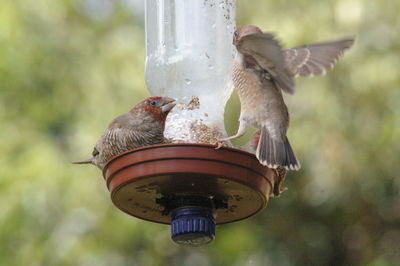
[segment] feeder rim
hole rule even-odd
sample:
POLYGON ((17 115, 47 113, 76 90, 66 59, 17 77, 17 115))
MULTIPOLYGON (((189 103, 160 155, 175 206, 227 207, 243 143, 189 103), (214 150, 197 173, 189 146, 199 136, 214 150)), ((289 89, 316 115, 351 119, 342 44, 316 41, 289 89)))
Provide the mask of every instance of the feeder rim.
MULTIPOLYGON (((161 143, 163 144, 148 145, 129 150, 122 153, 116 155, 109 159, 103 168, 102 171, 103 176, 105 176, 105 173, 109 165, 118 158, 130 153, 139 151, 143 150, 152 149, 160 147, 202 147, 215 148, 218 146, 215 144, 209 144, 189 143, 161 143)), ((249 155, 255 158, 255 155, 246 151, 239 149, 231 147, 226 146, 222 146, 219 150, 228 150, 232 152, 241 153, 246 155, 249 156, 249 155)))

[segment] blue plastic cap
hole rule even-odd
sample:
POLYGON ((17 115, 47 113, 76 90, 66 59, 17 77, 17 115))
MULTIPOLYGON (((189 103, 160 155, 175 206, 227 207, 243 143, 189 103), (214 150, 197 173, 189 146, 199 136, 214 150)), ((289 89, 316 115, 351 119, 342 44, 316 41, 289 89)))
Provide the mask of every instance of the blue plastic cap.
POLYGON ((215 219, 212 210, 207 208, 197 207, 182 207, 174 210, 171 215, 171 233, 173 241, 179 244, 189 246, 197 246, 207 244, 211 242, 215 237, 215 219))

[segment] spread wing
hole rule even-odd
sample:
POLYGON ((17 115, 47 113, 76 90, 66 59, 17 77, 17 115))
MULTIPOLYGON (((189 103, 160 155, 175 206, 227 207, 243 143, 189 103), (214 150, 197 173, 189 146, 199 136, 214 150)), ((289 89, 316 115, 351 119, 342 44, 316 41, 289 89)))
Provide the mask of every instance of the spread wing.
POLYGON ((327 69, 331 69, 345 50, 351 47, 354 42, 354 39, 345 39, 343 40, 329 42, 319 43, 303 46, 292 48, 284 51, 285 68, 288 70, 293 77, 301 76, 310 77, 314 75, 324 75, 327 69))
POLYGON ((266 33, 258 33, 244 36, 237 42, 236 47, 239 52, 246 56, 251 56, 263 70, 267 71, 273 80, 278 84, 280 88, 289 93, 294 93, 294 88, 295 84, 292 75, 285 67, 285 58, 281 47, 279 43, 272 34, 266 33))

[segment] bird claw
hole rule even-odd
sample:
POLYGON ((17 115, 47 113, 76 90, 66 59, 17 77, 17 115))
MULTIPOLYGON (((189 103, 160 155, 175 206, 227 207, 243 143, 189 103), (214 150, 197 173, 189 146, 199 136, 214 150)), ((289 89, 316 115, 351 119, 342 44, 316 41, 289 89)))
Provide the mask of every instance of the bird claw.
POLYGON ((215 150, 219 149, 224 146, 224 145, 226 141, 224 140, 219 140, 215 143, 216 147, 215 149, 217 149, 215 150))

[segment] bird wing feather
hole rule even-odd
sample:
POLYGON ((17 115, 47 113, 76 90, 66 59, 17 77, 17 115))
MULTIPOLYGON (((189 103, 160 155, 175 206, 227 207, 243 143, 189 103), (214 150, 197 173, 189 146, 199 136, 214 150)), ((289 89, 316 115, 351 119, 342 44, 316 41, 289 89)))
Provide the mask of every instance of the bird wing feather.
POLYGON ((319 43, 296 47, 283 51, 285 67, 293 77, 302 76, 307 77, 311 77, 315 75, 324 75, 327 69, 333 68, 333 66, 346 49, 350 48, 354 42, 354 39, 345 39, 343 40, 319 43))
POLYGON ((244 36, 240 39, 236 45, 238 51, 245 55, 252 56, 256 61, 259 66, 270 74, 272 79, 278 84, 281 89, 288 93, 293 94, 295 84, 292 76, 285 67, 285 60, 281 46, 275 38, 273 34, 267 33, 258 33, 244 36))

